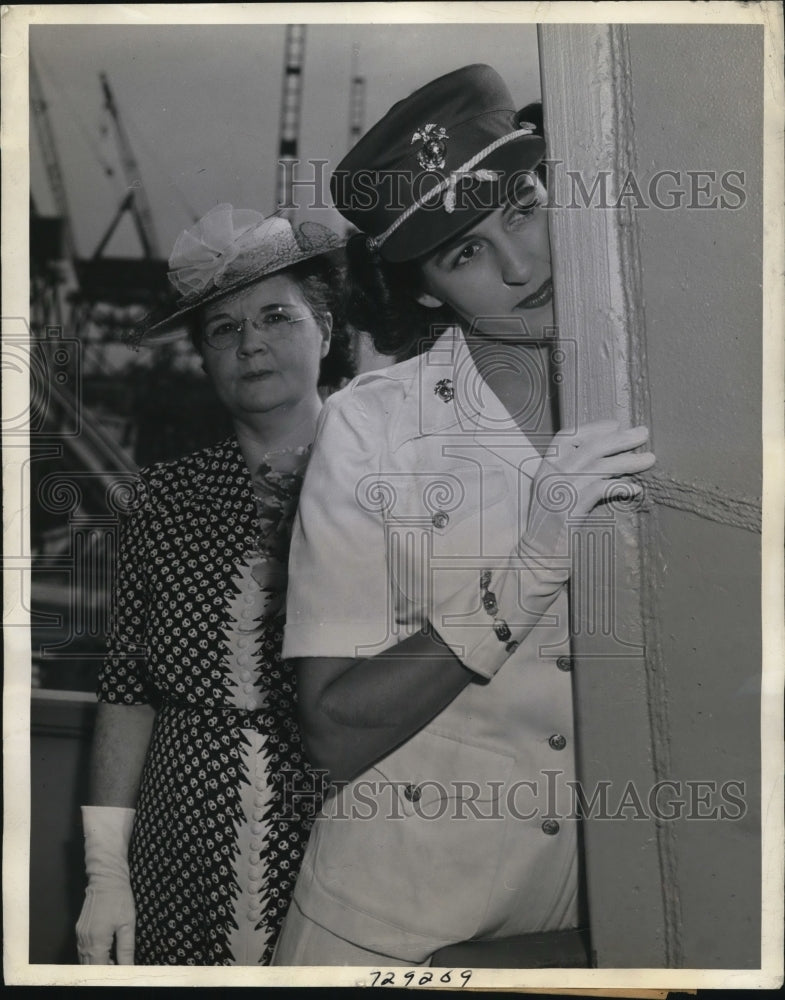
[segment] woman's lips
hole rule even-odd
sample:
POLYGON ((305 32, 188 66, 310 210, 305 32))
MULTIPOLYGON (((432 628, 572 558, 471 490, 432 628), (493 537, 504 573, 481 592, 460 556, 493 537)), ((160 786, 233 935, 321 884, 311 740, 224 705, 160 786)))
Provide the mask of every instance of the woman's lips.
POLYGON ((531 309, 540 308, 550 302, 553 296, 553 289, 552 280, 549 276, 536 291, 524 299, 519 303, 517 308, 531 309))
POLYGON ((255 380, 263 378, 271 374, 271 370, 261 370, 259 371, 254 371, 246 373, 242 377, 243 380, 255 380))

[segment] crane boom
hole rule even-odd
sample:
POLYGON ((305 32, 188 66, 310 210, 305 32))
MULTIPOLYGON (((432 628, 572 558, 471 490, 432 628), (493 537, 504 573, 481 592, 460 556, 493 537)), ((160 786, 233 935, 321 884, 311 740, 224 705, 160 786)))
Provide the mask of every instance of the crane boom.
POLYGON ((365 106, 365 88, 366 82, 365 77, 359 74, 357 67, 356 50, 352 72, 350 95, 350 114, 348 148, 352 148, 362 136, 364 128, 365 106))
POLYGON ((53 133, 49 119, 47 105, 40 79, 33 59, 30 55, 30 92, 31 108, 38 135, 45 168, 54 199, 57 213, 61 217, 63 238, 67 255, 72 259, 75 255, 75 247, 68 199, 53 133))
POLYGON ((279 150, 277 207, 292 207, 292 194, 293 164, 297 156, 300 125, 300 108, 301 104, 305 39, 305 25, 287 25, 286 34, 284 68, 279 131, 279 150))
POLYGON ((150 207, 142 184, 140 172, 128 137, 120 117, 106 74, 101 72, 100 77, 106 109, 110 113, 115 129, 122 167, 128 186, 133 191, 132 212, 145 257, 152 260, 161 256, 150 207))

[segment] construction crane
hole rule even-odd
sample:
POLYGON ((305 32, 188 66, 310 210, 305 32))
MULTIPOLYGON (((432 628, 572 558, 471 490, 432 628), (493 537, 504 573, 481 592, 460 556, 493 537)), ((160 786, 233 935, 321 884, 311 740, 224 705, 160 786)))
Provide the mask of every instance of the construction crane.
POLYGON ((349 125, 348 148, 352 148, 363 134, 364 128, 365 102, 365 90, 366 82, 365 77, 358 73, 358 47, 354 45, 353 54, 350 95, 350 116, 349 125))
MULTIPOLYGON (((133 327, 139 316, 160 302, 167 295, 166 260, 161 258, 151 211, 142 185, 139 168, 106 74, 100 72, 99 77, 105 108, 112 120, 126 187, 112 219, 91 257, 78 256, 71 246, 71 259, 77 287, 68 294, 71 307, 69 323, 76 337, 91 341, 90 364, 95 371, 102 371, 111 351, 111 344, 120 340, 124 332, 133 327), (131 215, 142 249, 141 257, 105 257, 104 251, 121 220, 127 212, 131 215), (98 343, 110 345, 104 353, 98 349, 98 343)), ((50 173, 53 189, 57 189, 57 179, 50 173)))
POLYGON ((277 208, 292 207, 292 187, 294 163, 297 156, 299 139, 305 41, 305 25, 287 25, 286 32, 284 66, 279 131, 279 149, 277 199, 277 208))
POLYGON ((107 341, 118 340, 123 330, 133 326, 135 310, 147 311, 162 299, 167 293, 166 260, 162 258, 150 208, 141 179, 139 167, 106 74, 100 72, 99 77, 105 108, 112 120, 126 187, 113 217, 90 258, 75 260, 75 266, 80 290, 72 296, 74 307, 74 326, 86 329, 92 324, 107 341), (131 215, 142 249, 142 257, 105 257, 104 251, 126 212, 131 215))
POLYGON ((64 260, 74 260, 76 251, 68 198, 43 88, 37 66, 30 55, 30 94, 31 114, 39 140, 39 148, 55 207, 56 216, 46 216, 39 211, 31 192, 30 205, 30 321, 33 334, 40 337, 49 329, 62 328, 64 320, 63 290, 67 282, 64 260))
POLYGON ((113 121, 122 166, 131 199, 126 195, 114 220, 109 233, 101 242, 94 256, 99 256, 121 216, 127 210, 131 211, 143 250, 146 259, 158 259, 161 255, 150 208, 141 180, 140 172, 128 137, 120 117, 114 97, 106 74, 102 72, 100 78, 105 106, 113 121))
POLYGON ((48 109, 40 79, 35 63, 30 55, 30 97, 32 114, 39 140, 43 160, 55 204, 56 211, 61 221, 62 236, 65 250, 68 257, 75 257, 75 247, 68 199, 53 133, 49 119, 48 109))

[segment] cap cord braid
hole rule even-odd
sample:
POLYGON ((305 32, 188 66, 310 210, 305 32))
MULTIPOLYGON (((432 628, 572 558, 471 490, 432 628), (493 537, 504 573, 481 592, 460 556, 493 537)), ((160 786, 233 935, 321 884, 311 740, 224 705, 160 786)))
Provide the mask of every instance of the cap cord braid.
POLYGON ((534 133, 535 127, 529 123, 520 123, 524 126, 497 139, 459 167, 450 172, 449 176, 441 181, 413 203, 380 235, 367 237, 366 243, 368 250, 372 252, 378 251, 384 242, 409 218, 428 201, 441 192, 446 190, 444 206, 446 212, 453 213, 455 206, 455 189, 459 180, 467 176, 472 176, 479 180, 496 180, 498 172, 483 169, 473 170, 474 166, 497 149, 515 138, 534 133))

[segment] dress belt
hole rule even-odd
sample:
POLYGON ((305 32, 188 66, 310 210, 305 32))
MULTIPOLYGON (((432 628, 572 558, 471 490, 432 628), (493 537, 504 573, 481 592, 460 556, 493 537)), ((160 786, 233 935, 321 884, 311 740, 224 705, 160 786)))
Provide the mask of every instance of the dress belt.
POLYGON ((232 726, 259 731, 262 720, 274 711, 268 698, 262 705, 250 710, 235 706, 228 705, 216 706, 202 706, 185 701, 181 702, 169 699, 164 699, 159 707, 162 712, 172 712, 187 716, 189 722, 212 726, 218 725, 225 726, 232 726))
POLYGON ((472 940, 447 946, 435 952, 430 961, 430 967, 467 968, 591 968, 591 958, 589 934, 587 927, 567 930, 536 933, 492 940, 472 940))

